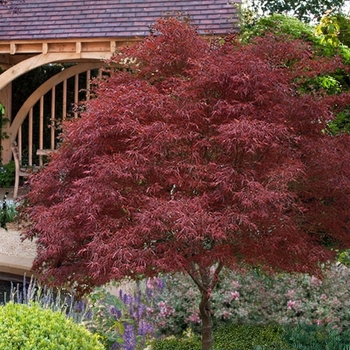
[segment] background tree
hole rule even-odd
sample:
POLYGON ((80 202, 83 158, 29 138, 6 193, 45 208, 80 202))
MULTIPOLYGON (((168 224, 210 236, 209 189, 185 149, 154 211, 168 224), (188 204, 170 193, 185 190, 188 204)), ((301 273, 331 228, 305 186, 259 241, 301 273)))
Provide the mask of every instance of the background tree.
POLYGON ((289 1, 283 0, 247 0, 248 7, 252 9, 254 12, 259 13, 266 15, 274 14, 275 13, 292 15, 303 21, 308 22, 318 20, 327 13, 326 12, 331 10, 340 11, 345 2, 344 0, 293 0, 289 1))
POLYGON ((338 46, 341 44, 345 45, 349 47, 350 45, 350 21, 349 17, 342 13, 330 13, 330 14, 323 16, 319 23, 316 27, 317 33, 323 36, 324 41, 329 42, 334 46, 338 46))
POLYGON ((125 71, 112 73, 110 78, 99 82, 95 92, 96 98, 86 102, 81 119, 67 123, 64 128, 63 144, 46 169, 30 179, 31 189, 22 208, 32 223, 25 238, 37 238, 38 253, 33 266, 45 283, 57 286, 71 286, 81 293, 111 280, 129 276, 134 279, 179 271, 188 273, 201 291, 199 310, 202 321, 202 349, 212 349, 212 332, 210 296, 224 266, 235 269, 247 266, 258 266, 266 270, 315 271, 320 261, 327 261, 334 256, 333 248, 341 248, 350 245, 349 223, 350 185, 350 136, 346 134, 332 136, 327 131, 327 123, 350 103, 350 93, 340 93, 329 96, 323 89, 299 89, 309 79, 345 68, 338 57, 315 59, 309 44, 283 36, 266 35, 245 45, 233 37, 208 43, 188 24, 172 18, 156 22, 150 36, 140 43, 120 51, 112 60, 111 64, 124 64, 125 71))

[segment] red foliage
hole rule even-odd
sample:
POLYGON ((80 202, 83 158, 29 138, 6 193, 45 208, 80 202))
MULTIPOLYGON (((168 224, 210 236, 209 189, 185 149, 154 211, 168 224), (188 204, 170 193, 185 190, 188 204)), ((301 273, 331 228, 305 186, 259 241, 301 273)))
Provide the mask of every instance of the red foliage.
POLYGON ((63 145, 43 172, 32 178, 27 210, 33 223, 25 237, 38 237, 38 255, 33 265, 45 281, 56 285, 78 283, 83 290, 125 276, 155 275, 160 272, 183 271, 189 272, 201 289, 209 293, 215 280, 208 281, 206 272, 213 265, 234 267, 245 263, 290 271, 309 271, 315 269, 319 261, 324 261, 334 256, 331 247, 345 247, 350 245, 350 135, 331 136, 323 132, 327 121, 333 119, 334 107, 350 104, 350 93, 327 97, 318 92, 300 94, 296 77, 310 77, 336 70, 342 64, 336 59, 315 58, 311 49, 304 42, 268 36, 244 46, 231 37, 223 43, 205 41, 187 24, 169 19, 156 22, 155 32, 141 43, 123 50, 114 57, 115 62, 124 62, 130 70, 113 74, 107 81, 101 81, 96 90, 97 98, 89 101, 81 119, 65 124, 63 145))

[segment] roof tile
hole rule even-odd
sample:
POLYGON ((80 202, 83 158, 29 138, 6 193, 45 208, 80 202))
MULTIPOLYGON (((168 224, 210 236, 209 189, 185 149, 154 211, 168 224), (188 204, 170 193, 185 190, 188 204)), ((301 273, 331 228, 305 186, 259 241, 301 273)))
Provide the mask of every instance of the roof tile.
POLYGON ((26 0, 18 5, 19 13, 12 13, 6 8, 0 5, 0 41, 60 38, 113 37, 122 37, 145 36, 149 34, 149 26, 158 18, 166 15, 179 13, 190 16, 201 32, 213 31, 217 34, 223 34, 229 32, 237 23, 237 15, 235 7, 229 4, 227 0, 178 0, 170 1, 148 0, 73 0, 69 1, 57 0, 26 0))

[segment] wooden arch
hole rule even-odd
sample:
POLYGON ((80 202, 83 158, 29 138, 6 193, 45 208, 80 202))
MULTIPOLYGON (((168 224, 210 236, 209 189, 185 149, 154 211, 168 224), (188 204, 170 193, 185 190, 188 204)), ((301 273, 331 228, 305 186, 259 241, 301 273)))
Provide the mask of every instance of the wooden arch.
MULTIPOLYGON (((3 131, 8 137, 2 141, 1 159, 4 164, 8 163, 12 158, 11 145, 18 135, 22 124, 31 108, 51 89, 63 81, 73 76, 89 70, 100 68, 105 65, 105 60, 110 58, 114 51, 109 49, 99 51, 83 52, 79 50, 71 52, 43 52, 30 57, 23 60, 10 67, 0 75, 0 102, 4 104, 7 112, 6 117, 12 122, 4 127, 3 131), (34 69, 47 64, 54 63, 63 63, 61 62, 76 63, 76 65, 59 73, 47 81, 42 85, 28 98, 15 117, 11 117, 11 97, 11 86, 13 81, 20 76, 34 69)), ((28 144, 29 154, 32 150, 34 145, 28 144)), ((22 150, 19 140, 20 151, 22 150)), ((29 163, 33 162, 30 158, 29 163)))
POLYGON ((85 59, 102 61, 111 57, 111 53, 87 53, 83 55, 83 57, 81 53, 48 53, 44 54, 40 54, 29 58, 23 61, 8 69, 3 73, 1 74, 0 89, 1 90, 8 84, 14 80, 18 77, 36 68, 42 66, 46 64, 57 62, 80 62, 83 58, 85 59))
MULTIPOLYGON (((16 139, 19 130, 21 130, 21 126, 24 121, 30 114, 31 109, 38 103, 43 96, 59 84, 70 78, 74 77, 81 73, 87 72, 91 70, 98 69, 106 65, 102 62, 89 62, 78 64, 63 70, 52 77, 45 82, 32 93, 24 103, 16 115, 8 129, 7 135, 8 135, 7 143, 9 148, 16 139)), ((33 145, 30 143, 28 146, 28 150, 30 158, 29 162, 31 166, 32 160, 33 145)), ((5 160, 9 161, 11 158, 11 154, 9 151, 8 153, 4 152, 3 157, 6 156, 5 160)), ((21 140, 19 140, 19 146, 20 151, 22 147, 21 140)))

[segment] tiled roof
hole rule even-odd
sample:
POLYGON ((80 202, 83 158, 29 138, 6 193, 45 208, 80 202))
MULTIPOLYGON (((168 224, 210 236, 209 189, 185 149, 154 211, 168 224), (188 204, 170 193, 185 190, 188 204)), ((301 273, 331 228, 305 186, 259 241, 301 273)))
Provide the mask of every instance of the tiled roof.
POLYGON ((209 31, 215 34, 221 34, 229 32, 237 21, 236 9, 229 0, 204 0, 200 1, 182 0, 169 1, 149 0, 72 0, 68 1, 58 0, 26 0, 22 3, 18 3, 19 12, 15 13, 0 5, 0 40, 16 40, 80 38, 115 37, 126 37, 145 36, 149 34, 149 26, 158 18, 170 14, 178 13, 190 15, 192 19, 201 32, 209 31))

